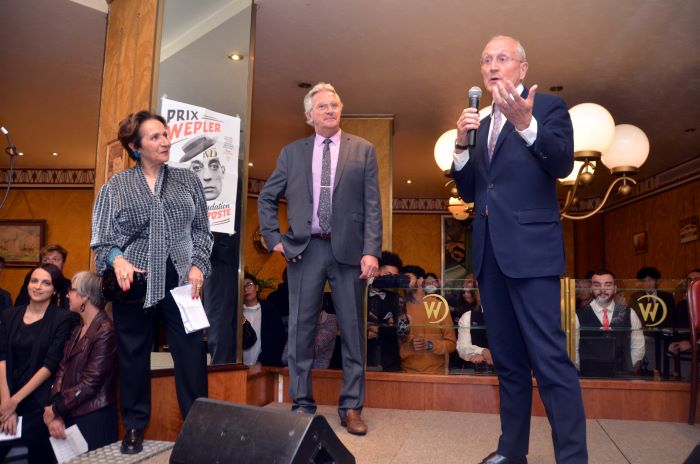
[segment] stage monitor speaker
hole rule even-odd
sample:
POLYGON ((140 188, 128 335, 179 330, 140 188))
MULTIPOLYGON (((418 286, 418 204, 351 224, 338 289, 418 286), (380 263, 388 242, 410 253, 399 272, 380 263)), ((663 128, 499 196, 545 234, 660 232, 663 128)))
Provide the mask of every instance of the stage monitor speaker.
POLYGON ((684 462, 683 464, 700 464, 700 444, 694 448, 694 449, 688 457, 684 462))
POLYGON ((193 405, 185 421, 171 454, 170 463, 177 464, 251 463, 256 464, 355 464, 355 459, 337 437, 324 417, 281 411, 200 398, 193 405))

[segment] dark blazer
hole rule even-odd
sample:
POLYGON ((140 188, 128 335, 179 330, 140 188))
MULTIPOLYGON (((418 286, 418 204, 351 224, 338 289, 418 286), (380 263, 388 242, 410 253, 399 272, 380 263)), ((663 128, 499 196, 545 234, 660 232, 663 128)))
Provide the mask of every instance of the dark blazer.
MULTIPOLYGON (((331 226, 331 244, 333 255, 339 263, 358 266, 363 255, 372 255, 377 257, 381 256, 382 226, 381 206, 377 178, 377 163, 373 145, 361 138, 342 131, 333 190, 331 226)), ((314 135, 294 142, 284 147, 278 159, 276 169, 266 182, 258 200, 258 210, 261 231, 270 249, 282 241, 286 257, 293 257, 301 254, 309 243, 313 206, 312 165, 314 135), (278 200, 284 196, 287 201, 287 216, 289 227, 286 232, 281 233, 278 216, 278 200)))
MULTIPOLYGON (((504 274, 513 278, 540 277, 564 274, 564 250, 558 203, 556 193, 556 178, 567 176, 573 167, 572 127, 566 105, 560 97, 538 93, 535 97, 533 115, 537 122, 537 139, 529 148, 509 121, 504 124, 496 144, 492 161, 488 161, 487 142, 491 118, 485 118, 477 131, 476 147, 470 151, 470 159, 461 171, 451 170, 461 196, 467 202, 475 202, 472 238, 473 244, 473 271, 478 278, 481 268, 486 229, 486 209, 488 205, 488 230, 496 259, 504 274)), ((527 98, 529 89, 525 88, 522 97, 527 98)))
POLYGON ((73 331, 64 348, 62 359, 51 390, 51 400, 57 413, 62 417, 78 417, 100 409, 115 402, 115 389, 114 380, 117 366, 115 329, 113 322, 105 312, 101 311, 96 316, 81 339, 80 334, 83 324, 78 325, 73 331))
MULTIPOLYGON (((57 371, 62 357, 63 347, 75 324, 75 320, 68 311, 50 304, 44 316, 44 324, 39 343, 32 352, 30 362, 34 373, 44 366, 54 375, 57 371)), ((6 361, 7 382, 12 395, 24 385, 12 385, 12 376, 14 361, 10 344, 21 324, 26 310, 26 306, 18 306, 0 313, 0 361, 6 361)), ((40 405, 45 406, 49 404, 50 390, 53 378, 50 378, 35 390, 29 397, 33 397, 40 405)))
POLYGON ((258 358, 258 362, 267 366, 282 366, 282 353, 287 341, 287 334, 284 328, 280 314, 278 310, 275 306, 264 300, 259 300, 261 307, 261 331, 262 335, 261 346, 261 351, 258 358))
POLYGON ((11 296, 9 292, 1 288, 0 289, 0 311, 11 308, 13 306, 11 296))

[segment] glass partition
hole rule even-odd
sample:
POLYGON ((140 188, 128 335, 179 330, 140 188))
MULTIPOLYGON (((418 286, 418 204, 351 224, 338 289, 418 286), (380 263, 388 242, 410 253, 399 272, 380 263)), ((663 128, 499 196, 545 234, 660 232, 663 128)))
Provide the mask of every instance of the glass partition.
MULTIPOLYGON (((652 285, 636 279, 616 279, 609 275, 595 276, 589 279, 562 279, 561 315, 563 328, 567 335, 567 349, 582 378, 647 379, 688 379, 689 365, 674 358, 670 350, 687 347, 681 343, 688 339, 689 325, 684 279, 663 279, 652 285)), ((367 290, 367 370, 419 374, 495 375, 488 343, 488 335, 477 284, 469 274, 465 280, 445 282, 435 291, 412 287, 410 278, 396 275, 377 278, 367 290)))
MULTIPOLYGON (((211 258, 212 274, 205 283, 203 302, 212 327, 206 332, 211 364, 242 362, 241 307, 239 270, 241 266, 241 219, 245 213, 247 190, 247 152, 252 71, 252 51, 251 33, 254 11, 252 0, 203 0, 196 2, 185 0, 160 0, 159 13, 162 18, 157 81, 153 90, 153 108, 167 119, 172 144, 170 165, 192 169, 202 181, 207 202, 210 222, 215 239, 211 258)), ((167 342, 161 338, 155 348, 167 350, 167 342)))

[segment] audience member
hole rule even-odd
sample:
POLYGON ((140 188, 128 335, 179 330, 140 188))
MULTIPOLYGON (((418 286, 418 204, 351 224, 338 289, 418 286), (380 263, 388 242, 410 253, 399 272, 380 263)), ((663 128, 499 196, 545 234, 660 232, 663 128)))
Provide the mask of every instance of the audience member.
MULTIPOLYGON (((10 293, 4 289, 0 287, 0 312, 5 309, 12 308, 12 299, 10 293)), ((4 257, 0 257, 0 277, 4 270, 6 261, 5 261, 4 257)))
MULTIPOLYGON (((40 264, 51 264, 57 267, 62 274, 67 258, 68 252, 65 248, 58 244, 50 244, 43 247, 40 251, 40 264)), ((70 287, 70 280, 66 278, 61 274, 61 281, 57 283, 58 306, 68 310, 68 291, 70 287)), ((24 282, 15 301, 15 306, 25 305, 28 304, 30 299, 27 291, 28 285, 31 275, 31 270, 25 277, 24 282)))
POLYGON ((402 265, 401 259, 397 254, 387 251, 383 251, 379 263, 379 277, 374 279, 369 289, 367 304, 368 313, 367 320, 368 324, 367 339, 367 367, 379 367, 384 371, 401 371, 401 364, 399 350, 399 343, 395 326, 401 306, 401 300, 398 287, 391 287, 399 282, 392 276, 398 276, 402 265))
POLYGON ((658 289, 659 281, 661 278, 661 273, 655 267, 643 267, 638 272, 636 278, 641 283, 642 291, 636 292, 630 297, 630 305, 644 324, 648 326, 657 322, 659 317, 663 317, 663 313, 660 309, 656 311, 646 311, 642 308, 647 308, 648 304, 652 309, 656 303, 649 298, 649 296, 657 297, 662 300, 665 305, 667 310, 666 317, 660 324, 653 326, 658 328, 667 327, 673 327, 673 323, 675 316, 675 300, 672 294, 658 289))
POLYGON ((577 311, 585 307, 589 304, 592 299, 591 284, 591 279, 594 271, 588 271, 585 275, 584 279, 577 279, 576 284, 575 307, 577 311))
POLYGON ((462 293, 469 296, 473 299, 474 303, 471 308, 463 313, 458 322, 458 336, 456 349, 461 359, 477 365, 485 363, 489 366, 493 366, 493 361, 490 350, 488 348, 488 344, 483 307, 480 302, 478 290, 467 285, 467 279, 465 279, 465 288, 462 293))
POLYGON ((429 317, 425 309, 423 299, 426 295, 423 289, 425 271, 418 266, 407 265, 401 271, 410 278, 410 283, 405 296, 406 313, 410 324, 408 334, 400 338, 401 367, 405 372, 420 373, 445 374, 446 369, 446 355, 456 350, 456 337, 454 328, 448 318, 440 325, 430 323, 429 317))
POLYGON ((602 269, 594 272, 591 281, 593 299, 588 305, 577 312, 576 319, 576 357, 582 376, 610 377, 616 374, 626 374, 639 373, 641 361, 644 357, 645 349, 644 338, 641 328, 641 322, 634 311, 615 303, 614 298, 617 289, 614 275, 610 270, 602 269))
POLYGON ((257 336, 257 340, 251 348, 244 350, 243 357, 244 364, 251 365, 258 363, 269 366, 282 366, 282 352, 286 341, 286 337, 281 318, 275 307, 270 305, 264 300, 258 299, 259 285, 255 276, 246 273, 244 277, 243 300, 243 315, 251 324, 257 336))
POLYGON ((52 381, 61 361, 63 347, 73 328, 73 320, 68 312, 60 309, 56 303, 58 287, 64 281, 59 268, 51 264, 44 264, 31 270, 28 285, 29 303, 1 312, 0 321, 0 431, 12 435, 17 431, 18 416, 23 418, 21 438, 0 442, 0 461, 13 446, 27 446, 29 463, 43 464, 53 462, 55 458, 49 440, 49 432, 43 420, 44 407, 49 404, 52 381))
MULTIPOLYGON (((682 333, 686 330, 691 330, 688 309, 687 293, 684 292, 684 297, 676 306, 676 316, 674 324, 674 327, 683 330, 678 338, 683 338, 681 339, 677 339, 668 345, 668 350, 670 352, 676 354, 683 351, 690 351, 691 346, 687 333, 682 333)), ((693 269, 687 274, 684 287, 687 289, 687 284, 688 286, 692 280, 700 279, 700 269, 693 269)))
POLYGON ((115 378, 117 361, 116 356, 116 341, 114 323, 105 312, 101 288, 101 278, 92 272, 82 270, 73 277, 69 295, 70 310, 80 315, 83 323, 75 327, 65 346, 62 359, 51 390, 51 404, 44 407, 43 418, 51 436, 60 439, 66 439, 65 429, 76 424, 87 442, 90 451, 110 444, 118 440, 116 407, 115 378))
MULTIPOLYGON (((331 367, 331 361, 334 356, 336 349, 340 350, 340 345, 336 343, 339 338, 339 330, 331 293, 325 292, 323 296, 322 307, 317 318, 316 329, 313 348, 314 353, 312 365, 312 369, 327 369, 331 367)), ((288 365, 288 344, 285 344, 284 350, 282 356, 282 361, 284 365, 288 365)))
POLYGON ((426 294, 430 294, 437 293, 441 290, 441 284, 436 274, 431 272, 427 272, 424 283, 424 290, 426 294))
POLYGON ((455 326, 458 326, 460 318, 467 312, 472 310, 480 305, 480 300, 477 288, 477 283, 474 277, 473 273, 468 273, 463 282, 462 291, 460 292, 459 297, 454 308, 451 308, 452 316, 455 326))
POLYGON ((289 315, 289 294, 287 270, 286 266, 282 273, 282 279, 275 290, 270 292, 266 300, 268 303, 276 308, 282 319, 285 330, 285 334, 287 332, 289 315))

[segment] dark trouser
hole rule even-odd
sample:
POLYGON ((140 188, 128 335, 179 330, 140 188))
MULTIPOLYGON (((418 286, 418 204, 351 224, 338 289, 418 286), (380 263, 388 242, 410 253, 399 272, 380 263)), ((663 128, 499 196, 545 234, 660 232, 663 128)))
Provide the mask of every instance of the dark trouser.
POLYGON ((166 275, 166 297, 156 305, 145 310, 140 307, 113 302, 112 306, 118 345, 117 346, 119 373, 120 412, 125 428, 143 429, 148 424, 151 406, 151 387, 150 356, 153 336, 151 320, 154 311, 158 311, 166 326, 166 335, 174 363, 176 391, 181 412, 184 419, 196 398, 208 396, 206 354, 201 331, 186 334, 178 308, 169 290, 178 285, 177 271, 168 259, 166 275))
POLYGON ((73 418, 66 418, 65 423, 66 429, 76 423, 88 445, 88 449, 91 451, 113 443, 118 440, 118 434, 116 408, 115 404, 112 404, 87 414, 73 418))
POLYGON ((212 271, 205 283, 203 299, 203 304, 211 326, 207 330, 207 345, 212 358, 211 364, 226 364, 235 362, 235 340, 236 336, 234 318, 237 301, 237 285, 235 279, 238 271, 234 265, 212 261, 212 271))
POLYGON ((586 445, 586 426, 578 375, 566 352, 566 337, 561 327, 560 306, 560 285, 558 276, 534 278, 510 278, 503 274, 496 260, 487 230, 482 267, 478 279, 479 288, 484 309, 489 343, 499 381, 500 411, 502 433, 499 440, 498 453, 513 458, 528 454, 532 399, 532 371, 537 379, 538 390, 551 424, 556 463, 586 463, 588 459, 586 445))
POLYGON ((331 242, 312 238, 303 254, 303 258, 297 262, 288 264, 289 301, 290 305, 289 324, 288 354, 290 377, 289 393, 293 401, 293 409, 303 409, 312 413, 317 409, 312 392, 311 371, 313 360, 313 348, 317 318, 320 311, 324 284, 328 280, 332 293, 332 297, 341 334, 343 374, 343 385, 341 389, 339 401, 339 413, 344 416, 346 409, 362 409, 365 391, 364 380, 365 340, 364 317, 364 282, 359 280, 360 266, 345 265, 337 262, 332 254, 331 242))
POLYGON ((17 414, 23 417, 22 432, 22 437, 18 439, 4 442, 0 442, 0 462, 12 448, 18 446, 26 446, 28 454, 28 464, 49 464, 55 462, 56 459, 50 444, 48 430, 43 421, 43 409, 31 411, 17 414))

